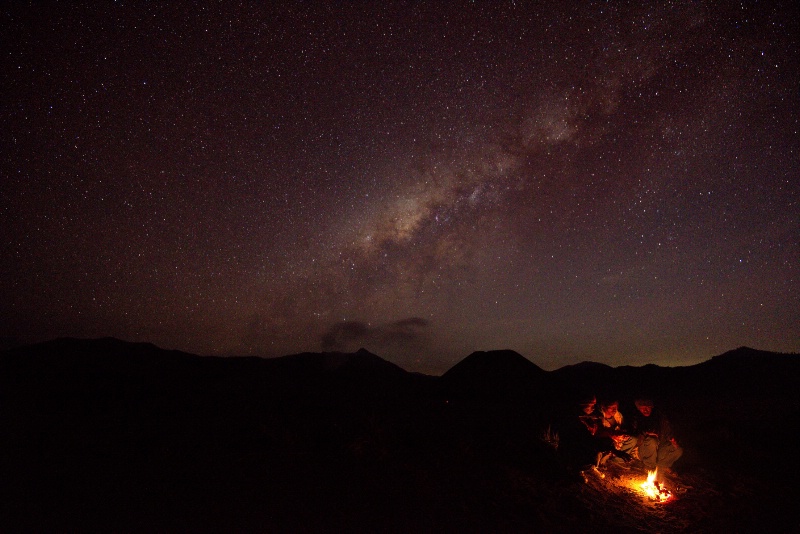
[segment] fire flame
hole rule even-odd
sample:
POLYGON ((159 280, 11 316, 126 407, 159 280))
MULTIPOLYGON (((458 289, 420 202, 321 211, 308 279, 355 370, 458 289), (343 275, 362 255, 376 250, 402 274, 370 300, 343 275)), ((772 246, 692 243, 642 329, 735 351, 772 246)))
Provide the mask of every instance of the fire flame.
POLYGON ((656 481, 657 470, 648 472, 647 480, 640 485, 639 488, 651 501, 662 503, 668 501, 672 496, 671 492, 664 487, 660 482, 656 481))

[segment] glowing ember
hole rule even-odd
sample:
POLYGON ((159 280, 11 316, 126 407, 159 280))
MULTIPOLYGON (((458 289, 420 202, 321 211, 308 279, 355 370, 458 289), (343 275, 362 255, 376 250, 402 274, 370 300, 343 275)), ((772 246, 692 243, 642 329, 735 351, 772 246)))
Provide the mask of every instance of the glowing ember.
POLYGON ((652 501, 662 503, 668 501, 672 496, 671 492, 664 487, 660 482, 656 481, 656 476, 657 470, 648 472, 648 476, 646 481, 640 484, 639 489, 652 501))

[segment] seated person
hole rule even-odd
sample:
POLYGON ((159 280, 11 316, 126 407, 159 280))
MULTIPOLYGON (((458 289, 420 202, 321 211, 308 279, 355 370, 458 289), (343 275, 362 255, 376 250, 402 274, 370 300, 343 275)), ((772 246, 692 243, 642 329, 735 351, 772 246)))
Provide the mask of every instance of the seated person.
POLYGON ((593 436, 597 433, 600 417, 599 413, 595 410, 596 404, 596 398, 592 396, 584 399, 579 405, 579 410, 578 419, 589 434, 593 436))
POLYGON ((683 449, 676 443, 671 427, 667 418, 654 409, 654 402, 649 399, 636 399, 635 404, 639 413, 634 417, 633 430, 638 436, 638 455, 647 470, 653 471, 657 468, 662 473, 670 473, 672 465, 682 455, 683 449))
MULTIPOLYGON (((607 447, 609 452, 615 456, 618 462, 623 462, 630 459, 633 451, 637 445, 637 441, 636 437, 632 436, 625 426, 624 418, 618 409, 619 404, 617 400, 603 402, 600 406, 601 424, 598 428, 597 436, 601 438, 605 438, 612 447, 607 447)), ((604 463, 608 456, 598 458, 598 463, 604 463)))
POLYGON ((600 425, 600 414, 595 410, 596 398, 592 395, 587 395, 579 400, 577 407, 565 420, 560 429, 561 438, 559 451, 563 454, 566 461, 574 468, 583 468, 591 464, 595 461, 597 453, 601 450, 598 439, 595 435, 600 425))

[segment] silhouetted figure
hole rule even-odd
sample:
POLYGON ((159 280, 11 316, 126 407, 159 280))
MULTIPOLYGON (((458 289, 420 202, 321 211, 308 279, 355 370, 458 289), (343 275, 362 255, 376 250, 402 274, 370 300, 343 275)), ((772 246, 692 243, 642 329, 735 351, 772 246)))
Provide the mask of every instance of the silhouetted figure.
POLYGON ((579 405, 579 410, 578 419, 590 436, 595 436, 600 424, 600 415, 596 408, 596 398, 592 396, 584 399, 579 405))
POLYGON ((582 398, 574 411, 561 426, 560 449, 571 468, 582 469, 594 463, 598 452, 601 450, 602 446, 596 435, 600 425, 601 414, 596 410, 596 399, 592 394, 582 398))
POLYGON ((657 467, 662 474, 671 472, 671 468, 674 462, 681 457, 683 450, 676 442, 668 419, 662 414, 655 410, 653 401, 649 399, 637 399, 635 402, 638 412, 633 419, 633 429, 638 436, 638 454, 646 469, 653 471, 657 467))

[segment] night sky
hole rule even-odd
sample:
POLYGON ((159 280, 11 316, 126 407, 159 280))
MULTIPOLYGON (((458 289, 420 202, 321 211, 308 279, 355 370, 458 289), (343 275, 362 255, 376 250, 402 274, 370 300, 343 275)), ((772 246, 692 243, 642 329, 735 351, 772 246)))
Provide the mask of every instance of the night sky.
POLYGON ((513 349, 547 370, 589 359, 613 365, 689 365, 742 345, 783 352, 800 352, 800 262, 799 9, 796 2, 573 2, 403 2, 268 2, 212 4, 139 2, 19 2, 1 9, 2 103, 0 210, 0 337, 5 346, 62 337, 117 337, 205 355, 284 355, 307 351, 367 349, 409 370, 440 374, 475 350, 513 349))

